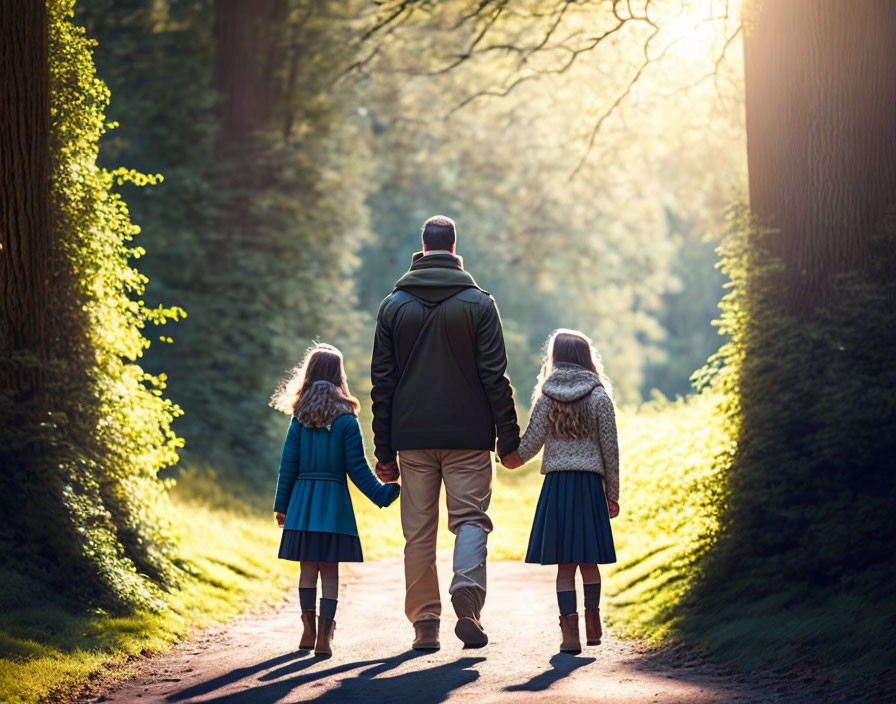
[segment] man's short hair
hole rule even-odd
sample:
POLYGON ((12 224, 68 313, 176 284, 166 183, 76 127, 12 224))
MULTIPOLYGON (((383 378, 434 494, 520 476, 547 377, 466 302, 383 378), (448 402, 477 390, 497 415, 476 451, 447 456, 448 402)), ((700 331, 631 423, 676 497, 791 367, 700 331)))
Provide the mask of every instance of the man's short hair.
POLYGON ((429 218, 424 224, 422 230, 422 241, 425 249, 430 250, 449 250, 456 244, 456 229, 455 222, 450 218, 440 215, 429 218))

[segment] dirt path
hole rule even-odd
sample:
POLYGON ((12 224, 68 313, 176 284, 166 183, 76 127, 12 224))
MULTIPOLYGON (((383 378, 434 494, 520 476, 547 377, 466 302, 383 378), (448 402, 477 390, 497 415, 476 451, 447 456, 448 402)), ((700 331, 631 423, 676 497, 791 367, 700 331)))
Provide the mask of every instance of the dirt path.
MULTIPOLYGON (((453 634, 454 618, 447 600, 442 623, 442 650, 421 655, 409 649, 413 630, 404 618, 402 573, 400 561, 357 564, 343 574, 333 657, 324 660, 297 651, 300 624, 297 596, 264 613, 240 617, 226 627, 181 644, 167 654, 139 662, 135 677, 111 691, 91 695, 87 702, 208 702, 241 704, 275 702, 391 702, 433 704, 441 702, 539 702, 683 703, 817 701, 815 697, 802 698, 771 679, 738 677, 679 654, 652 653, 637 644, 605 634, 602 646, 586 647, 580 656, 558 654, 559 637, 551 569, 517 563, 489 564, 489 595, 483 618, 492 643, 482 650, 464 650, 453 634)), ((440 563, 443 593, 448 583, 448 563, 440 563)))

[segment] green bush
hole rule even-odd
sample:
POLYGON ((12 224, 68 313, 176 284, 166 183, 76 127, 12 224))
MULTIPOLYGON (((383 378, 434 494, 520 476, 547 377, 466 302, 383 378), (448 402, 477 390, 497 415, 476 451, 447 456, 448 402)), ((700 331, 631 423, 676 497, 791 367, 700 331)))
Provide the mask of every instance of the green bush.
MULTIPOLYGON (((725 581, 732 568, 752 570, 756 583, 748 588, 752 594, 775 591, 781 581, 800 586, 798 599, 812 594, 814 590, 865 582, 878 566, 890 564, 894 525, 887 511, 896 497, 891 470, 896 444, 896 404, 892 396, 896 373, 891 357, 896 341, 892 306, 896 298, 896 218, 891 214, 856 255, 855 264, 829 280, 812 306, 796 314, 791 303, 804 283, 771 254, 770 242, 778 233, 755 227, 743 211, 734 212, 732 232, 722 247, 722 267, 733 283, 722 304, 722 328, 731 338, 716 358, 723 366, 716 382, 723 394, 727 431, 737 447, 726 475, 727 505, 722 515, 719 545, 713 552, 710 584, 725 581)), ((865 585, 882 596, 890 591, 890 578, 865 585)))

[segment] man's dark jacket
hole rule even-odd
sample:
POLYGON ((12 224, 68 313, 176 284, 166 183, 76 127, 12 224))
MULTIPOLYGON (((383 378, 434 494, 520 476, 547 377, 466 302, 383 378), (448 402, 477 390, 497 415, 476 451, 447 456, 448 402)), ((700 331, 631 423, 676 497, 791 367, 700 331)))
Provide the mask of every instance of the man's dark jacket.
POLYGON ((378 314, 371 369, 375 455, 382 463, 392 460, 399 451, 413 449, 470 449, 495 450, 496 436, 498 456, 510 454, 519 445, 519 430, 510 383, 506 373, 507 361, 500 318, 494 299, 463 269, 462 259, 448 253, 415 254, 410 270, 397 282, 393 291, 382 303, 378 314))

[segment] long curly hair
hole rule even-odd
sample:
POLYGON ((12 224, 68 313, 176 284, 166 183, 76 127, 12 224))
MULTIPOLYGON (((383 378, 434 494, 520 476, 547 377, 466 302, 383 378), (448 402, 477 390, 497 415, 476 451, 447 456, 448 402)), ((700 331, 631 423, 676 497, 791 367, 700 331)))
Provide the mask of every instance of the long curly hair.
POLYGON ((280 384, 270 400, 270 404, 273 408, 289 415, 293 415, 306 425, 315 426, 331 420, 313 417, 317 414, 315 409, 303 407, 303 398, 310 398, 307 393, 316 382, 328 382, 336 388, 338 400, 350 406, 356 415, 360 409, 360 402, 351 394, 344 369, 343 356, 339 349, 331 345, 323 343, 316 343, 307 349, 301 361, 280 384))
MULTIPOLYGON (((545 357, 533 392, 532 405, 541 397, 543 384, 553 372, 555 363, 562 362, 575 364, 595 373, 606 392, 612 401, 612 385, 604 370, 600 356, 590 338, 580 331, 561 328, 552 332, 547 341, 545 357)), ((554 437, 572 439, 584 439, 592 434, 593 418, 589 405, 589 395, 575 401, 567 403, 551 400, 547 418, 548 432, 554 437)))

